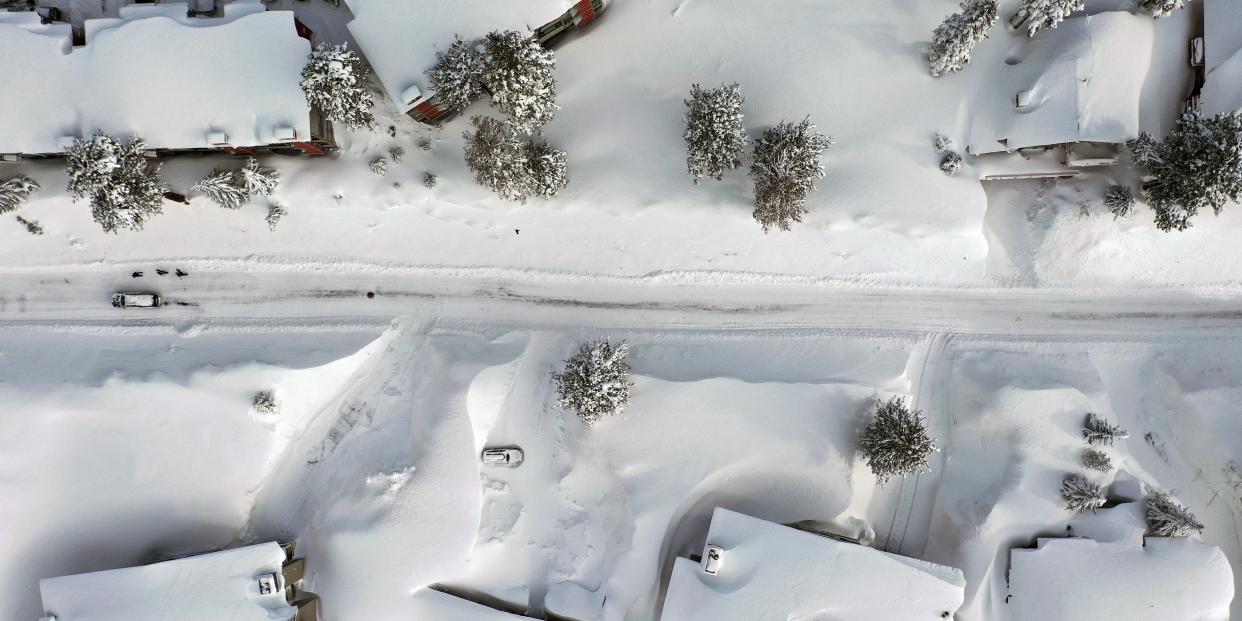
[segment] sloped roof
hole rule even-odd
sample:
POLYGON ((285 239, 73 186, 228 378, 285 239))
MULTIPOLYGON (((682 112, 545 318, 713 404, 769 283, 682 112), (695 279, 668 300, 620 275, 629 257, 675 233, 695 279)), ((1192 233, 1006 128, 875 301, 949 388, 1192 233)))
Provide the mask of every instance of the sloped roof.
POLYGON ((1012 54, 993 82, 983 85, 973 107, 968 151, 976 155, 1030 147, 1078 142, 1121 143, 1139 135, 1140 94, 1150 67, 1154 28, 1151 16, 1114 11, 1069 19, 1025 42, 1022 50, 1012 54), (1020 109, 1014 100, 1021 92, 1026 100, 1020 109))
POLYGON ((437 51, 445 51, 453 42, 455 36, 468 40, 479 38, 494 30, 532 31, 563 14, 574 3, 569 0, 345 0, 354 17, 347 27, 393 101, 404 106, 404 94, 409 87, 416 86, 425 93, 428 87, 424 72, 435 63, 437 51))
POLYGON ((283 589, 267 595, 259 594, 258 577, 267 574, 280 574, 286 555, 278 543, 272 542, 195 556, 138 567, 111 570, 40 580, 40 589, 45 611, 61 621, 290 621, 296 614, 296 609, 287 604, 283 589))
POLYGON ((121 17, 86 21, 87 46, 71 49, 68 25, 41 26, 0 18, 0 70, 7 78, 0 94, 0 153, 62 153, 64 137, 85 137, 100 129, 117 137, 140 136, 153 148, 200 148, 212 146, 208 137, 211 132, 224 132, 235 147, 277 143, 276 128, 287 127, 306 137, 310 132, 309 107, 300 88, 300 74, 310 50, 309 42, 297 36, 292 11, 265 12, 257 1, 227 4, 224 18, 186 18, 186 4, 178 3, 122 11, 121 17))
POLYGON ((717 507, 713 515, 706 543, 724 548, 718 573, 712 576, 704 572, 702 564, 683 558, 676 558, 661 618, 667 621, 749 621, 773 619, 848 619, 852 621, 890 621, 894 619, 939 619, 944 612, 954 613, 963 602, 965 580, 959 570, 830 539, 717 507))

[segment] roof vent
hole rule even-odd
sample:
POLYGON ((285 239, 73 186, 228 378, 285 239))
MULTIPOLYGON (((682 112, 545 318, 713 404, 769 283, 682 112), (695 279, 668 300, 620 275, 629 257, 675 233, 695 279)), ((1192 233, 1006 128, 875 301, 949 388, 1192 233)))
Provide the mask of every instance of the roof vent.
POLYGON ((1034 98, 1033 89, 1027 89, 1025 90, 1019 91, 1015 97, 1015 106, 1018 108, 1026 108, 1031 106, 1034 98))
POLYGON ((279 589, 279 584, 277 575, 273 573, 261 575, 257 578, 259 595, 270 595, 277 592, 279 589))

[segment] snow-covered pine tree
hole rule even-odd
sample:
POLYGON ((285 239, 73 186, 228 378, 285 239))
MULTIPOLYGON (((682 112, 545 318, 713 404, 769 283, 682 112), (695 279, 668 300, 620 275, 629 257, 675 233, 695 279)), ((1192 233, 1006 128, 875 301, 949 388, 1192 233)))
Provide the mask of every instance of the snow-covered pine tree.
POLYGON ((755 143, 750 175, 754 178, 755 200, 754 218, 761 224, 765 233, 773 227, 789 231, 792 222, 800 222, 802 215, 806 213, 805 200, 808 194, 815 189, 815 181, 824 177, 825 173, 820 161, 821 154, 833 144, 832 138, 819 133, 808 117, 799 123, 783 122, 765 131, 755 143))
POLYGON ((394 164, 399 164, 405 159, 406 152, 404 148, 400 146, 394 146, 389 149, 389 157, 394 164))
POLYGON ((1242 194, 1242 112, 1227 113, 1205 118, 1196 111, 1183 115, 1169 135, 1158 141, 1145 133, 1129 143, 1134 161, 1146 169, 1154 178, 1143 186, 1147 201, 1155 211, 1157 227, 1162 230, 1184 230, 1190 226, 1190 220, 1200 209, 1210 208, 1218 215, 1226 203, 1238 201, 1242 194))
POLYGON ((1150 532, 1157 536, 1169 537, 1184 536, 1200 532, 1205 528, 1189 510, 1172 499, 1166 492, 1152 489, 1146 495, 1146 518, 1150 532))
POLYGON ((276 200, 270 200, 268 204, 268 213, 265 219, 268 225, 270 230, 275 231, 279 222, 287 212, 285 204, 276 200))
POLYGON ((1158 19, 1169 15, 1174 11, 1183 8, 1184 4, 1183 0, 1138 0, 1139 7, 1151 13, 1153 17, 1158 19))
POLYGON ((79 139, 66 151, 66 171, 68 178, 68 189, 75 200, 87 198, 91 201, 93 217, 106 232, 116 232, 122 228, 140 230, 149 218, 162 212, 163 194, 168 188, 159 178, 160 165, 150 166, 144 155, 147 148, 141 139, 133 138, 123 143, 105 134, 98 133, 87 139, 79 139))
POLYGON ((311 53, 307 64, 302 71, 301 87, 309 103, 319 109, 328 119, 356 129, 371 127, 374 121, 372 110, 374 103, 372 96, 363 83, 365 67, 360 57, 345 44, 337 45, 321 43, 311 53))
POLYGON ((882 486, 890 479, 929 470, 929 457, 938 450, 934 440, 929 436, 925 420, 919 410, 911 411, 900 398, 895 397, 877 404, 874 420, 865 427, 859 439, 859 451, 882 486))
POLYGON ((1101 472, 1110 472, 1113 467, 1111 460, 1107 454, 1100 450, 1088 448, 1084 450, 1081 457, 1081 464, 1085 467, 1089 469, 1101 472))
POLYGON ((389 166, 389 162, 384 156, 379 156, 372 159, 369 163, 370 170, 374 173, 382 176, 386 174, 389 166))
POLYGON ((948 151, 943 154, 940 161, 939 167, 942 172, 949 176, 953 176, 959 171, 963 164, 963 159, 956 151, 948 151))
POLYGON ((552 146, 537 132, 526 141, 526 164, 530 185, 530 193, 534 195, 549 198, 555 197, 568 183, 567 157, 565 152, 552 146))
POLYGON ((18 209, 25 204, 29 196, 40 189, 40 185, 32 179, 24 175, 19 175, 0 182, 0 214, 12 212, 18 209))
POLYGON ((1023 0, 1020 10, 1025 13, 1029 36, 1034 37, 1039 30, 1046 28, 1055 28, 1074 12, 1085 10, 1085 0, 1023 0))
POLYGON ((620 415, 628 403, 634 384, 629 380, 630 368, 627 360, 628 344, 624 341, 618 346, 613 346, 608 338, 583 344, 575 355, 566 360, 564 370, 553 374, 553 378, 558 395, 558 404, 561 408, 574 411, 586 426, 590 427, 605 417, 620 415))
POLYGON ((479 51, 475 43, 456 39, 445 52, 437 52, 437 62, 427 73, 430 87, 447 109, 457 111, 463 110, 484 94, 483 77, 486 67, 483 56, 479 51))
POLYGON ((933 146, 936 153, 941 154, 954 150, 954 144, 951 138, 943 134, 937 133, 934 138, 933 146))
POLYGON ((1067 509, 1081 513, 1097 509, 1105 505, 1107 500, 1100 486, 1093 483, 1081 475, 1073 474, 1068 476, 1064 479, 1061 489, 1061 495, 1065 502, 1067 509))
POLYGON ((429 172, 425 172, 423 180, 423 184, 426 188, 431 189, 435 188, 438 183, 438 176, 433 173, 429 172))
POLYGON ((1105 194, 1103 201, 1105 206, 1113 214, 1115 218, 1127 218, 1133 215, 1135 207, 1135 199, 1133 193, 1129 187, 1123 186, 1112 186, 1105 194))
POLYGON ((279 405, 272 390, 264 390, 256 393, 253 398, 252 407, 256 413, 265 416, 270 416, 278 413, 279 405))
POLYGON ((1100 417, 1093 413, 1087 413, 1082 430, 1082 435, 1090 445, 1103 445, 1112 446, 1115 440, 1129 438, 1128 432, 1100 417))
POLYGON ((528 133, 552 120, 556 110, 556 85, 553 73, 555 66, 555 56, 532 37, 516 31, 497 31, 487 35, 484 41, 484 56, 486 68, 483 75, 483 83, 490 92, 492 106, 501 112, 510 115, 521 130, 528 133))
POLYGON ((475 116, 470 121, 477 131, 465 133, 465 158, 468 168, 474 173, 476 182, 493 190, 504 199, 525 202, 530 192, 530 186, 525 142, 516 125, 509 121, 502 121, 491 117, 475 116))
POLYGON ((252 156, 241 169, 237 171, 237 183, 245 191, 249 197, 258 196, 270 196, 279 184, 280 177, 278 171, 263 166, 252 156))
POLYGON ((237 171, 217 169, 192 186, 191 190, 201 192, 220 207, 230 209, 238 209, 249 200, 249 195, 239 183, 237 171))
POLYGON ((683 100, 688 109, 685 116, 686 126, 684 137, 687 149, 687 165, 689 173, 696 185, 706 176, 720 181, 725 173, 740 166, 742 151, 748 139, 744 124, 742 107, 745 100, 741 93, 739 83, 733 83, 707 90, 702 90, 699 84, 692 85, 689 99, 683 100))
POLYGON ((988 36, 988 32, 998 19, 998 0, 963 0, 961 5, 962 11, 949 16, 934 32, 928 55, 929 72, 934 77, 959 71, 969 63, 971 51, 975 45, 988 36))

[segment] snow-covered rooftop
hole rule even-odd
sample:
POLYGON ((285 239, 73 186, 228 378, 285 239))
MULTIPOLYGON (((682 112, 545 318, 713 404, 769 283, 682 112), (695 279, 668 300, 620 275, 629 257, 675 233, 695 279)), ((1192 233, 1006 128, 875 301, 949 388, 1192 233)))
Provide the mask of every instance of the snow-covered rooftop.
POLYGON ((1200 101, 1202 112, 1211 115, 1222 113, 1242 111, 1242 3, 1237 0, 1204 0, 1203 8, 1204 16, 1205 78, 1200 101))
POLYGON ((993 83, 982 86, 976 99, 970 128, 969 151, 974 154, 1009 151, 1021 148, 1079 142, 1120 143, 1138 136, 1141 91, 1149 70, 1153 46, 1153 21, 1150 16, 1114 11, 1069 19, 1023 43, 1023 47, 1013 51, 993 83))
POLYGON ((226 4, 223 18, 187 18, 185 3, 126 7, 120 17, 86 21, 87 46, 72 49, 69 26, 30 23, 34 13, 0 14, 0 61, 7 83, 0 91, 0 104, 7 112, 0 119, 0 153, 56 153, 64 151, 67 138, 88 136, 97 129, 117 136, 139 136, 154 148, 205 148, 213 145, 209 135, 223 133, 234 147, 286 142, 275 137, 277 128, 292 128, 300 138, 310 134, 309 107, 300 88, 300 73, 310 50, 309 43, 297 35, 292 11, 268 11, 257 1, 226 4))
POLYGON ((283 588, 278 588, 269 594, 260 594, 259 577, 274 574, 280 577, 286 554, 279 544, 271 542, 262 544, 190 557, 143 566, 45 579, 39 582, 45 612, 59 621, 237 621, 287 621, 293 619, 297 610, 287 604, 283 588))
POLYGON ((429 621, 451 620, 456 621, 524 621, 528 618, 481 605, 455 596, 431 589, 422 589, 412 595, 414 619, 425 619, 429 621))
POLYGON ((1141 518, 1132 519, 1141 503, 1131 503, 1099 512, 1101 517, 1087 524, 1091 529, 1074 531, 1100 538, 1039 539, 1036 548, 1011 550, 1009 574, 1010 599, 1006 607, 1012 619, 1020 621, 1123 619, 1130 621, 1167 621, 1173 619, 1193 619, 1199 621, 1224 621, 1230 618, 1230 606, 1234 591, 1233 573, 1225 554, 1219 548, 1188 538, 1142 537, 1141 518), (1126 521, 1139 523, 1137 530, 1126 521))
POLYGON ((941 619, 944 612, 954 613, 963 602, 965 580, 959 570, 830 539, 724 509, 715 509, 706 542, 724 549, 717 575, 706 574, 702 564, 683 558, 676 558, 661 618, 670 621, 753 621, 757 619, 849 619, 853 621, 889 621, 895 619, 941 619))
POLYGON ((347 27, 375 71, 392 100, 402 106, 408 103, 406 93, 412 85, 425 94, 428 90, 424 72, 434 64, 437 51, 444 51, 454 40, 455 35, 467 40, 478 38, 493 30, 530 31, 551 21, 565 12, 574 3, 568 0, 345 0, 354 17, 347 27))

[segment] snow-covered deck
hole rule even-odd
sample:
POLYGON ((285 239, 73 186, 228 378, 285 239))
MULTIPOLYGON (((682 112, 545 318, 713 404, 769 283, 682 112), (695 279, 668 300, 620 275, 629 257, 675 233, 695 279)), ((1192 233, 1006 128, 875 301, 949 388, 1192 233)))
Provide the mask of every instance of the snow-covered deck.
POLYGON ((185 3, 126 8, 119 17, 86 21, 87 46, 72 49, 68 25, 39 26, 33 13, 0 14, 0 62, 8 81, 0 93, 0 105, 8 111, 0 122, 0 154, 49 154, 63 152, 71 140, 100 130, 117 136, 141 136, 153 149, 208 149, 223 134, 230 146, 243 147, 287 142, 290 131, 301 140, 310 140, 310 109, 300 88, 300 73, 311 48, 308 42, 297 35, 292 11, 268 11, 257 1, 227 4, 223 18, 187 18, 185 3))
POLYGON ((1242 3, 1235 0, 1204 0, 1203 8, 1204 16, 1205 79, 1200 102, 1202 111, 1209 115, 1242 111, 1242 3))
POLYGON ((429 92, 424 72, 434 64, 437 52, 445 50, 452 44, 455 35, 467 40, 480 37, 493 30, 531 31, 561 15, 574 3, 564 0, 345 0, 354 17, 347 27, 375 71, 392 100, 404 109, 410 102, 411 86, 423 93, 429 92))
POLYGON ((1153 45, 1153 20, 1148 16, 1116 11, 1070 19, 1024 43, 1024 49, 1012 51, 996 82, 981 90, 973 109, 968 151, 973 154, 995 153, 1031 147, 1083 142, 1120 143, 1138 136, 1140 125, 1140 95, 1150 67, 1153 45))
POLYGON ((39 582, 45 612, 59 621, 237 621, 288 621, 295 617, 297 609, 288 605, 283 588, 277 588, 268 594, 260 594, 259 577, 274 574, 280 579, 285 553, 279 544, 271 542, 262 544, 179 559, 150 565, 45 579, 39 582))
POLYGON ((895 619, 940 619, 945 611, 952 615, 963 602, 965 581, 959 570, 830 539, 719 508, 714 511, 706 543, 723 548, 719 570, 715 575, 706 574, 702 564, 683 558, 676 558, 661 618, 668 621, 753 621, 757 619, 849 619, 855 621, 887 621, 895 619))

